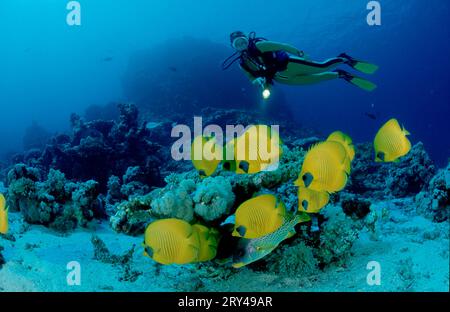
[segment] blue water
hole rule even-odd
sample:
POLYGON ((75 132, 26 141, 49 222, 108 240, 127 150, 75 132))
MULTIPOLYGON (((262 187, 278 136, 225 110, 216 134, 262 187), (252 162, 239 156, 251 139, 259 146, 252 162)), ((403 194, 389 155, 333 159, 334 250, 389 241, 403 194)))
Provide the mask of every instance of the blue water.
MULTIPOLYGON (((397 117, 412 134, 412 142, 422 141, 435 161, 442 165, 450 155, 449 124, 450 108, 449 100, 450 60, 449 2, 445 0, 410 0, 382 1, 382 25, 369 27, 366 22, 366 0, 298 0, 272 1, 268 4, 256 0, 240 1, 167 0, 163 1, 133 0, 80 0, 82 11, 82 25, 70 27, 66 23, 66 0, 0 0, 0 103, 1 111, 0 134, 0 154, 21 150, 24 129, 34 120, 53 132, 67 130, 69 113, 82 111, 91 104, 105 104, 111 101, 132 100, 124 95, 123 76, 127 68, 130 55, 142 49, 151 50, 154 46, 171 39, 189 36, 222 44, 229 54, 228 34, 233 30, 254 31, 270 40, 286 42, 306 51, 312 59, 323 60, 343 52, 379 64, 381 69, 372 79, 380 86, 374 93, 367 93, 341 81, 334 81, 307 87, 290 87, 278 86, 275 91, 282 90, 299 124, 315 128, 326 134, 337 129, 347 132, 358 142, 371 141, 378 127, 390 117, 397 117), (367 119, 365 113, 377 114, 378 120, 367 119)), ((190 51, 177 51, 181 54, 190 51)), ((242 87, 251 88, 248 84, 242 87)))

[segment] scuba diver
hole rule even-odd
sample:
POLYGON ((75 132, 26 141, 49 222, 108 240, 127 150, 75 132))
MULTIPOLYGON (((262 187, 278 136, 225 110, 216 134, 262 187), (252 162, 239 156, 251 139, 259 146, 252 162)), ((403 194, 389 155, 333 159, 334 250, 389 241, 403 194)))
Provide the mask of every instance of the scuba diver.
POLYGON ((274 81, 280 83, 290 85, 302 85, 313 84, 333 79, 340 78, 366 91, 372 91, 377 87, 374 83, 341 69, 336 69, 337 66, 345 64, 365 74, 374 74, 377 70, 379 66, 372 64, 357 60, 344 53, 341 54, 337 57, 329 59, 323 62, 317 62, 309 60, 303 51, 299 50, 294 47, 287 44, 275 42, 262 38, 257 38, 255 32, 251 32, 248 36, 239 30, 230 35, 231 46, 237 51, 223 62, 222 68, 226 70, 239 59, 241 68, 254 85, 258 85, 262 90, 262 94, 265 99, 270 98, 270 88, 274 81))

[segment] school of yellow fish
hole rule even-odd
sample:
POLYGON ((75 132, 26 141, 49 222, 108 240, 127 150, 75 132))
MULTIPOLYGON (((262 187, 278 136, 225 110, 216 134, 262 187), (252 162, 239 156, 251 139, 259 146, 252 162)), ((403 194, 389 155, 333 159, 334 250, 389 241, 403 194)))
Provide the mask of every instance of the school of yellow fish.
POLYGON ((191 145, 191 158, 193 165, 203 178, 214 174, 221 163, 224 170, 232 171, 237 174, 254 174, 263 171, 272 171, 276 169, 280 158, 282 154, 281 141, 278 133, 274 132, 268 125, 254 125, 249 127, 239 136, 230 140, 222 146, 214 137, 206 136, 197 136, 191 145))
MULTIPOLYGON (((260 259, 269 253, 285 239, 295 234, 295 225, 310 220, 308 214, 317 213, 328 204, 331 194, 341 191, 346 185, 351 169, 351 164, 355 156, 355 149, 351 138, 340 130, 329 135, 327 139, 312 146, 306 154, 298 178, 294 183, 298 188, 298 208, 294 214, 288 212, 280 198, 272 194, 261 194, 242 203, 236 210, 234 217, 234 227, 231 235, 240 239, 239 245, 244 251, 237 259, 233 259, 233 266, 238 268, 260 259)), ((259 125, 249 128, 239 137, 221 146, 214 137, 199 136, 194 139, 191 152, 194 157, 194 149, 201 148, 207 152, 192 160, 193 165, 198 171, 201 177, 211 176, 222 162, 223 170, 229 170, 239 174, 252 174, 260 172, 277 165, 282 153, 281 142, 277 133, 271 132, 269 126, 259 125), (258 143, 262 142, 270 157, 260 157, 258 144, 252 144, 250 134, 257 133, 258 143), (228 150, 235 155, 235 161, 222 160, 220 156, 228 150), (210 155, 203 159, 203 155, 210 155)), ((144 255, 161 264, 183 264, 207 261, 215 259, 220 238, 219 231, 198 223, 192 224, 182 220, 172 218, 154 221, 147 226, 144 236, 144 255)), ((410 133, 395 120, 391 119, 382 126, 377 133, 374 140, 375 162, 397 162, 411 150, 411 144, 407 137, 410 133)), ((0 234, 8 234, 8 210, 4 196, 0 193, 0 234)))

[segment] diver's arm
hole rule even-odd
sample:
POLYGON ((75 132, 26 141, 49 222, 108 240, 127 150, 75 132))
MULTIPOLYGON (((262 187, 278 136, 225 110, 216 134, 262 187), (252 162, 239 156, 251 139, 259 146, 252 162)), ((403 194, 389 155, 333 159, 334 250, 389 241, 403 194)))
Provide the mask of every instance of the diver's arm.
POLYGON ((241 69, 245 74, 251 82, 256 81, 254 80, 258 77, 254 77, 251 73, 246 70, 240 65, 239 66, 241 69))
POLYGON ((265 77, 256 77, 246 70, 240 65, 241 70, 245 73, 248 78, 253 85, 257 85, 264 89, 266 88, 267 81, 265 77))
POLYGON ((296 48, 292 46, 287 44, 270 41, 261 41, 256 43, 256 45, 257 49, 264 53, 265 52, 269 52, 283 50, 289 53, 297 56, 302 57, 305 55, 304 51, 299 50, 296 48))

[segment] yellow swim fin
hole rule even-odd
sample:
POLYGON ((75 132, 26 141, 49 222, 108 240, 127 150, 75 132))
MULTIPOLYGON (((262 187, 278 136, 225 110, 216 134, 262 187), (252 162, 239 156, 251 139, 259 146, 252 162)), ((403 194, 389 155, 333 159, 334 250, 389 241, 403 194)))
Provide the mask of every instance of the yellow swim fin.
POLYGON ((376 84, 373 83, 365 79, 352 74, 346 71, 339 69, 338 69, 334 71, 337 72, 339 76, 339 78, 341 78, 362 89, 370 92, 376 89, 377 88, 376 84))
POLYGON ((359 62, 359 61, 352 67, 355 69, 363 73, 368 74, 373 74, 377 71, 379 67, 377 65, 369 63, 363 62, 359 62))
POLYGON ((374 64, 363 61, 357 60, 345 53, 343 53, 338 56, 340 57, 344 59, 345 59, 346 63, 352 67, 353 68, 363 73, 368 74, 374 74, 379 68, 379 66, 374 64))
POLYGON ((373 83, 368 80, 355 76, 349 81, 349 82, 358 87, 364 90, 371 92, 377 88, 377 85, 373 83))

